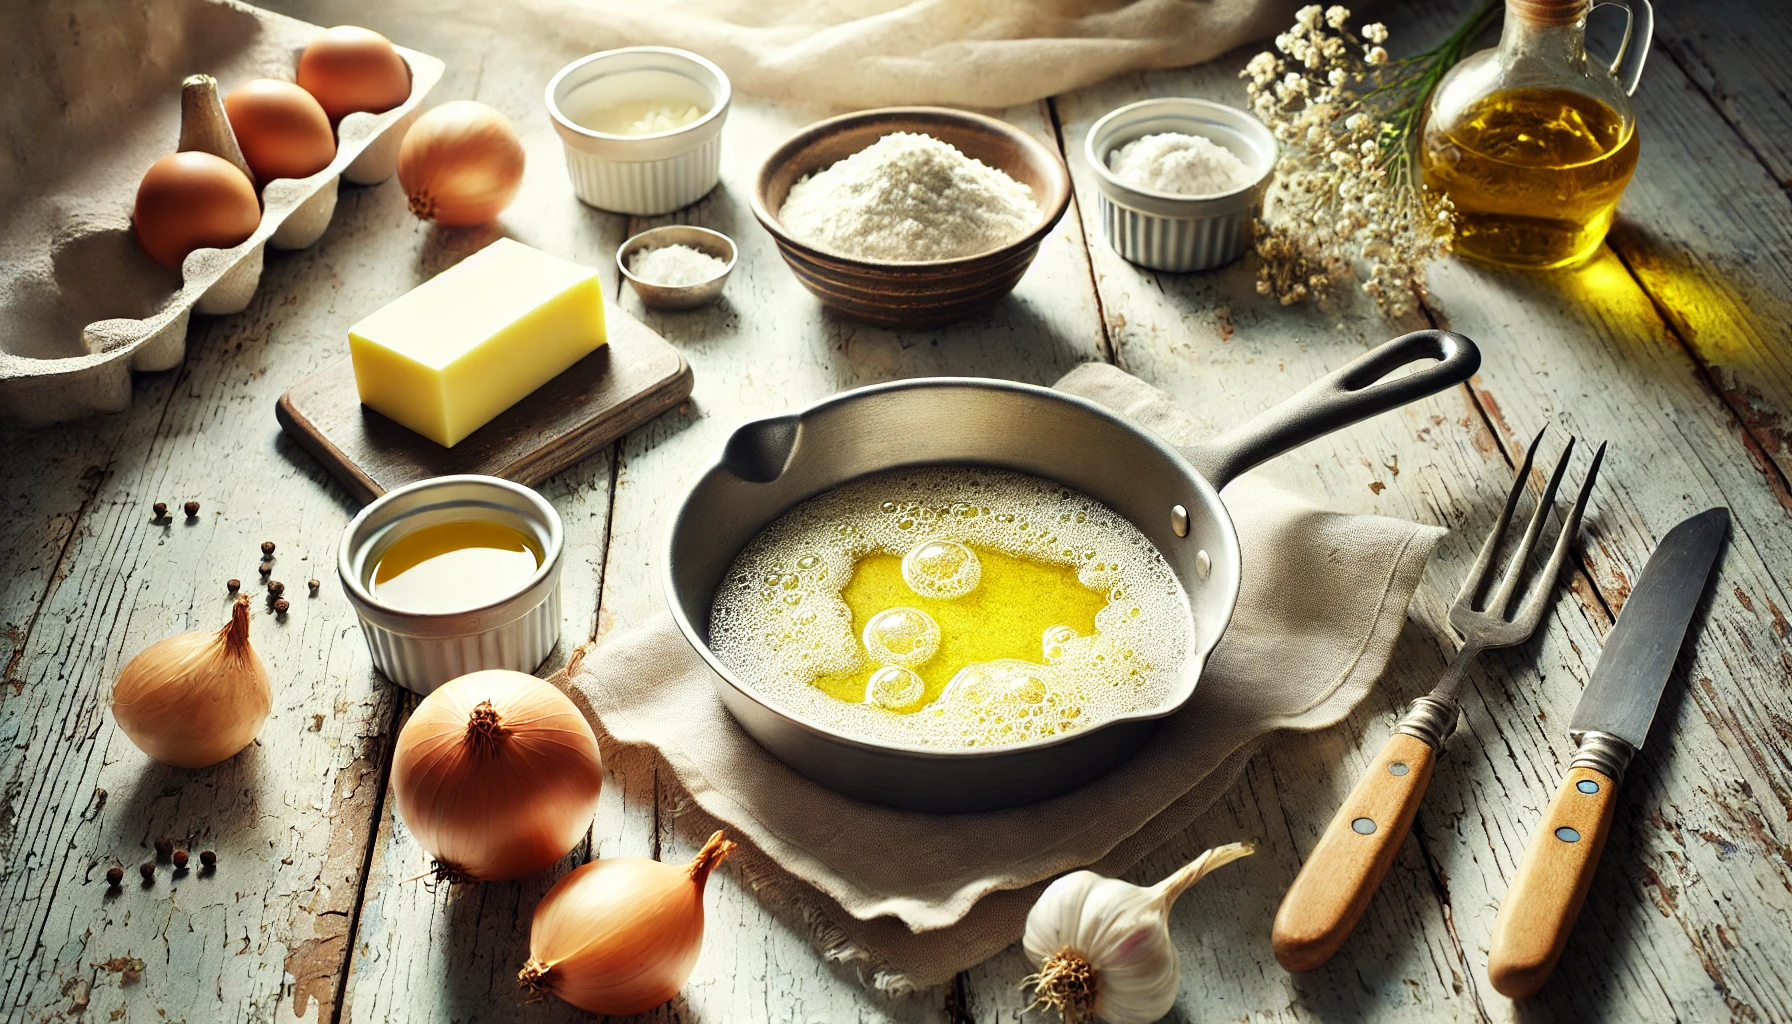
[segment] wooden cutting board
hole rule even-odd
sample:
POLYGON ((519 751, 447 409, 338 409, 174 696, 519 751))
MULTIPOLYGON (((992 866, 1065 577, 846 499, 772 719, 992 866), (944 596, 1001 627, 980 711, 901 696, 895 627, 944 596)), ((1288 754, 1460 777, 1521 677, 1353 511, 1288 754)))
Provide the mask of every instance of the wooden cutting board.
POLYGON ((441 446, 361 405, 349 357, 297 383, 280 398, 275 413, 283 430, 316 458, 364 504, 394 487, 439 475, 481 473, 533 486, 688 398, 694 378, 686 359, 656 333, 624 311, 607 306, 608 343, 449 449, 441 446))

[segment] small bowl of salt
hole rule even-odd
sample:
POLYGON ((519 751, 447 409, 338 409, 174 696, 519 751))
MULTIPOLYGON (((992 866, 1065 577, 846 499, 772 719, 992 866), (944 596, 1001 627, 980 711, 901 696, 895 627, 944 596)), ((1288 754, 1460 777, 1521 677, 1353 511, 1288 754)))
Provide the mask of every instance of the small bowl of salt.
POLYGON ((1117 109, 1096 122, 1085 140, 1085 158, 1098 177, 1100 219, 1107 242, 1126 260, 1147 268, 1175 272, 1207 270, 1232 263, 1245 253, 1279 150, 1272 132, 1250 113, 1218 103, 1194 98, 1160 98, 1137 102, 1117 109))
POLYGON ((635 235, 624 242, 617 252, 617 267, 647 307, 667 311, 690 310, 717 300, 738 256, 735 244, 728 236, 709 229, 686 225, 671 225, 653 228, 635 235))

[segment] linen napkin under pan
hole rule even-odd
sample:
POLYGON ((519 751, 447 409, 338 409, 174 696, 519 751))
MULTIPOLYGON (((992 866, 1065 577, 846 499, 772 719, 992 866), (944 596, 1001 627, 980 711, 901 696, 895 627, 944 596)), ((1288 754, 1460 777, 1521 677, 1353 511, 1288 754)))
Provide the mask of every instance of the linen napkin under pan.
MULTIPOLYGON (((736 725, 715 694, 715 677, 666 615, 610 639, 584 659, 570 684, 614 743, 651 746, 696 805, 688 814, 711 819, 748 846, 732 865, 773 909, 802 919, 829 958, 854 964, 880 989, 898 991, 941 983, 1019 939, 1027 911, 1047 880, 1078 867, 1117 875, 1191 824, 1226 790, 1264 739, 1277 729, 1314 730, 1337 723, 1364 697, 1387 663, 1421 571, 1442 529, 1380 517, 1330 513, 1246 476, 1223 493, 1239 534, 1244 575, 1236 611, 1185 710, 1170 718, 1138 754, 1102 778, 1059 798, 1011 810, 941 816, 893 809, 838 795, 781 764, 736 725)), ((1090 363, 1065 376, 1056 387, 1097 401, 1181 445, 1200 432, 1166 395, 1112 366, 1090 363)))

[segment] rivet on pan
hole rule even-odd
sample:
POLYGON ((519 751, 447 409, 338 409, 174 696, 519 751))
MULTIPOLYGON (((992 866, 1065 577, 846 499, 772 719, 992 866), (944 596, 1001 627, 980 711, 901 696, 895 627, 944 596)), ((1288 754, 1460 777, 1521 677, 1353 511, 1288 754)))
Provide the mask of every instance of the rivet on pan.
POLYGON ((1209 577, 1211 570, 1211 558, 1205 550, 1201 550, 1197 554, 1195 562, 1196 573, 1200 579, 1204 580, 1209 577))
POLYGON ((1577 783, 1577 790, 1584 794, 1595 794, 1599 791, 1599 787, 1598 783, 1592 780, 1582 780, 1577 783))
POLYGON ((1186 537, 1189 530, 1189 517, 1187 509, 1181 503, 1172 506, 1171 515, 1171 521, 1172 529, 1178 537, 1186 537))
POLYGON ((1373 834, 1376 830, 1376 824, 1371 818, 1365 817, 1358 817, 1351 822, 1352 830, 1359 834, 1366 835, 1373 834))
POLYGON ((1388 765, 1388 769, 1389 773, 1396 776, 1406 776, 1409 772, 1409 766, 1403 762, 1394 762, 1388 765))
POLYGON ((1572 827, 1565 826, 1557 828, 1554 833, 1558 840, 1568 843, 1578 842, 1581 837, 1578 831, 1572 827))

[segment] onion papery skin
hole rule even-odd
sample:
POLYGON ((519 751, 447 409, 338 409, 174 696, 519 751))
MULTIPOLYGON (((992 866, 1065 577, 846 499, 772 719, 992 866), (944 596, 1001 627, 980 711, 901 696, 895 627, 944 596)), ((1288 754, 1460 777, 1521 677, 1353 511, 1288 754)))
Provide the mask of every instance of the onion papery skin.
POLYGON ((576 868, 556 883, 537 907, 531 923, 530 959, 518 976, 525 989, 550 992, 571 1005, 593 1013, 621 1016, 644 1012, 670 1001, 688 980, 700 955, 704 928, 703 891, 709 871, 737 847, 717 831, 690 865, 672 865, 642 858, 617 858, 594 861, 576 868))
POLYGON ((411 126, 401 146, 397 174, 411 210, 418 218, 447 226, 472 226, 491 222, 511 203, 521 185, 526 155, 512 124, 498 111, 477 101, 450 101, 425 113, 411 126))
POLYGON ((231 623, 218 631, 196 631, 167 638, 138 653, 121 671, 113 689, 112 713, 123 732, 143 753, 162 763, 183 768, 207 768, 233 756, 252 742, 271 711, 271 686, 267 670, 248 642, 249 600, 245 595, 233 604, 231 623))
POLYGON ((442 877, 465 881, 494 881, 522 877, 550 868, 585 836, 595 811, 602 783, 601 760, 593 731, 574 703, 551 683, 518 671, 488 670, 457 677, 425 697, 400 733, 391 777, 400 816, 420 845, 437 861, 442 877))

